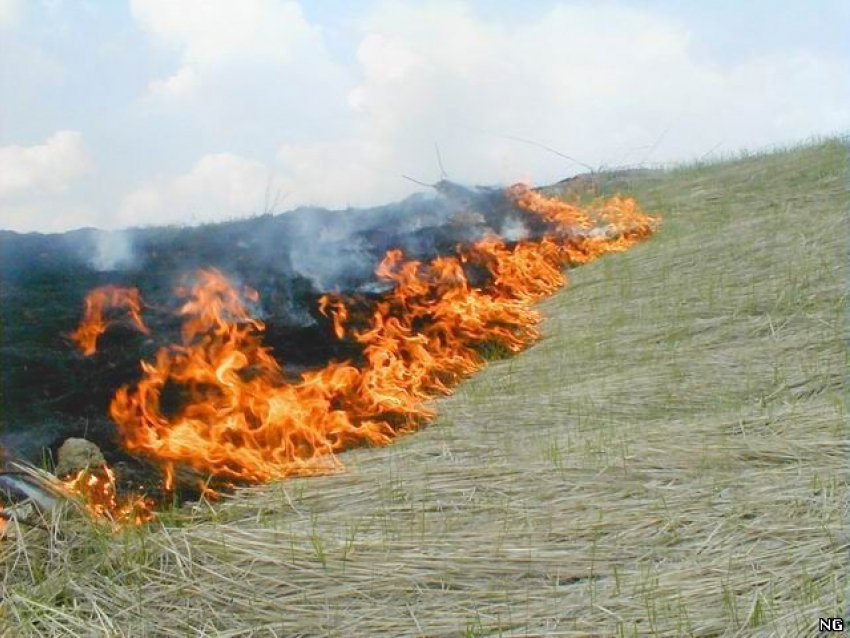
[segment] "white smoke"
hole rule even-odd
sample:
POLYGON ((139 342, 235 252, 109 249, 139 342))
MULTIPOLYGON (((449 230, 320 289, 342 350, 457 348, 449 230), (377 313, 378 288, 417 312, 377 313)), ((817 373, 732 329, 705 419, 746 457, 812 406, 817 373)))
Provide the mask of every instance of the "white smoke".
POLYGON ((499 232, 500 235, 506 240, 511 242, 521 240, 527 238, 529 234, 529 230, 528 229, 521 219, 509 216, 505 219, 499 232))
POLYGON ((94 253, 90 261, 91 266, 97 270, 103 272, 131 266, 134 260, 134 255, 132 239, 129 233, 125 231, 98 231, 95 237, 94 253))

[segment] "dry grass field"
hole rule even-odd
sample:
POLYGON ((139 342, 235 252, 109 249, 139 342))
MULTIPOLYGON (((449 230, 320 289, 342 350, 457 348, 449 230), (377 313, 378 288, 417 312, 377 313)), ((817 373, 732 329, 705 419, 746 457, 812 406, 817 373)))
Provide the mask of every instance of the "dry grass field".
POLYGON ((513 636, 814 636, 819 616, 834 616, 846 609, 848 578, 847 296, 848 292, 848 141, 831 140, 780 151, 601 179, 602 190, 635 195, 648 212, 664 215, 664 225, 652 239, 628 251, 571 271, 569 288, 544 303, 544 338, 519 356, 497 360, 437 405, 440 416, 432 425, 385 448, 360 449, 342 455, 346 473, 290 480, 240 491, 222 503, 197 505, 166 513, 152 526, 114 534, 84 520, 61 518, 50 531, 20 528, 0 544, 0 625, 8 636, 513 636))

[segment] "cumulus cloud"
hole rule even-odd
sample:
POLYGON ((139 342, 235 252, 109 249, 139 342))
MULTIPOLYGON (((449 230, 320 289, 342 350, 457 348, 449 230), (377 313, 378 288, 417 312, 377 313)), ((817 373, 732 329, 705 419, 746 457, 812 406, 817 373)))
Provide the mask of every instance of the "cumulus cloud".
MULTIPOLYGON (((250 67, 272 65, 279 71, 287 69, 292 73, 300 63, 308 63, 312 72, 326 73, 334 67, 326 52, 320 30, 306 20, 298 3, 284 0, 188 0, 177 2, 166 0, 131 0, 132 14, 139 25, 159 44, 179 52, 181 66, 170 77, 153 80, 150 87, 152 95, 162 97, 185 97, 205 88, 222 89, 250 67)), ((266 82, 277 82, 276 75, 265 77, 266 82)))
MULTIPOLYGON (((383 204, 419 188, 401 177, 403 173, 434 181, 441 174, 433 146, 438 143, 445 167, 453 179, 471 183, 548 182, 592 166, 629 164, 695 157, 721 144, 731 149, 793 139, 850 125, 850 81, 841 77, 837 63, 802 52, 745 59, 725 66, 695 55, 689 28, 661 14, 619 6, 557 5, 540 18, 510 23, 475 14, 465 3, 382 3, 365 21, 356 51, 358 81, 338 97, 351 119, 343 130, 328 134, 319 123, 305 123, 306 140, 281 139, 276 156, 250 160, 228 155, 206 157, 187 175, 141 189, 127 198, 121 212, 125 221, 213 219, 255 212, 269 182, 288 193, 287 203, 334 206, 383 204), (573 163, 521 140, 538 141, 581 161, 573 163), (243 185, 237 197, 227 189, 228 175, 243 185)), ((160 85, 161 91, 184 96, 215 77, 211 69, 226 59, 274 60, 285 74, 293 41, 308 40, 325 56, 317 30, 306 23, 297 5, 269 0, 252 0, 238 17, 233 4, 223 3, 194 23, 192 3, 134 0, 134 10, 150 32, 183 48, 183 68, 160 85)), ((310 93, 298 95, 308 105, 321 105, 322 96, 310 93)), ((222 102, 233 99, 217 78, 222 102)))
POLYGON ((36 190, 61 191, 67 187, 70 182, 88 169, 89 161, 80 133, 76 131, 59 131, 41 144, 30 146, 13 145, 0 148, 0 198, 4 199, 36 190))
POLYGON ((59 131, 40 144, 28 146, 12 145, 0 148, 0 229, 25 231, 34 230, 49 232, 82 226, 91 223, 96 217, 88 207, 75 199, 71 193, 86 174, 90 172, 92 165, 81 134, 76 131, 59 131))
POLYGON ((119 210, 118 221, 121 226, 144 224, 181 224, 220 221, 262 212, 269 206, 280 191, 281 185, 266 166, 259 161, 231 154, 222 153, 207 155, 201 158, 189 172, 174 178, 152 182, 134 191, 124 198, 119 210))
POLYGON ((556 179, 580 167, 512 137, 540 142, 593 166, 693 158, 722 143, 728 150, 802 138, 820 131, 834 131, 850 125, 850 80, 836 61, 798 52, 742 60, 726 66, 698 57, 693 50, 691 33, 684 25, 659 14, 615 5, 557 5, 539 19, 509 24, 477 16, 462 3, 382 5, 369 19, 357 52, 362 77, 347 99, 356 121, 351 134, 342 139, 284 145, 278 155, 286 172, 293 177, 293 196, 323 203, 372 203, 403 194, 412 187, 399 179, 402 172, 428 179, 439 175, 433 148, 438 141, 447 170, 458 180, 476 182, 556 179))
MULTIPOLYGON (((22 231, 59 232, 96 224, 100 217, 97 211, 79 202, 71 191, 83 175, 91 172, 92 165, 81 134, 76 131, 59 131, 41 144, 29 146, 14 145, 0 148, 0 229, 22 231)), ((108 270, 132 260, 132 248, 129 237, 120 232, 99 234, 95 236, 91 264, 99 270, 108 270)))
POLYGON ((252 58, 274 58, 284 61, 293 51, 293 46, 299 39, 314 37, 317 31, 305 19, 298 3, 278 0, 243 0, 237 3, 227 0, 186 0, 176 3, 169 0, 131 0, 131 10, 137 21, 150 33, 165 44, 182 48, 184 63, 202 65, 221 61, 229 57, 252 58))
MULTIPOLYGON (((61 132, 37 146, 0 148, 0 207, 4 227, 56 228, 60 210, 65 227, 208 221, 261 212, 278 191, 287 193, 286 204, 338 206, 382 204, 417 190, 402 174, 428 181, 440 178, 435 143, 449 177, 467 183, 549 182, 591 166, 650 163, 693 158, 714 149, 752 148, 850 128, 850 76, 838 48, 816 48, 814 32, 791 47, 767 49, 756 41, 717 58, 711 51, 717 37, 694 21, 701 12, 664 12, 622 3, 556 3, 512 20, 498 9, 477 12, 461 1, 371 3, 345 12, 339 23, 310 21, 295 0, 130 0, 132 19, 163 56, 154 60, 141 39, 131 85, 120 90, 135 95, 101 128, 93 115, 85 134, 97 156, 129 158, 102 166, 96 196, 70 197, 88 163, 78 133, 61 132), (540 142, 580 161, 574 163, 527 142, 540 142), (150 77, 138 74, 170 62, 171 67, 150 77), (329 46, 331 33, 344 36, 329 46), (87 207, 97 200, 98 215, 87 207), (30 214, 38 207, 52 213, 30 214)), ((0 0, 0 26, 17 21, 21 0, 0 0)), ((20 92, 9 98, 19 112, 24 102, 20 92)), ((41 85, 28 93, 46 103, 41 85)), ((50 85, 61 86, 61 74, 55 73, 50 85)), ((67 55, 68 66, 81 58, 67 55)), ((749 10, 750 21, 762 10, 749 10)), ((62 127, 51 121, 46 131, 62 127)))
POLYGON ((157 126, 180 132, 183 154, 194 143, 194 156, 223 151, 273 164, 276 146, 318 139, 317 135, 341 136, 350 124, 351 114, 344 99, 353 82, 344 64, 335 60, 327 47, 322 29, 306 19, 298 2, 286 0, 190 0, 175 2, 164 0, 130 0, 133 17, 150 40, 175 59, 173 72, 152 79, 137 106, 157 126))

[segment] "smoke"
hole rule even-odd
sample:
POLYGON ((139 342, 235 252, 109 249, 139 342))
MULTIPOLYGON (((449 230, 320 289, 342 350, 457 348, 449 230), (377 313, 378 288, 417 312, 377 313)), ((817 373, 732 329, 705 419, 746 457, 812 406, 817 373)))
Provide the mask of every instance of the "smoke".
POLYGON ((273 247, 275 251, 286 251, 293 272, 309 281, 317 291, 345 292, 373 286, 375 265, 390 248, 400 248, 410 257, 423 258, 438 254, 440 234, 448 232, 458 241, 467 240, 464 229, 456 228, 449 229, 455 216, 462 210, 464 203, 434 192, 417 194, 395 204, 377 207, 336 211, 318 208, 302 208, 285 215, 281 220, 281 232, 273 247))
POLYGON ((109 284, 139 287, 145 299, 156 305, 166 305, 173 300, 173 288, 188 274, 200 268, 215 268, 234 281, 257 290, 260 299, 254 315, 283 330, 315 327, 323 320, 317 311, 317 299, 324 293, 380 294, 388 284, 377 278, 374 271, 389 249, 401 249, 406 258, 427 261, 439 255, 452 254, 458 246, 496 233, 509 242, 526 238, 535 233, 501 188, 468 187, 442 179, 426 192, 414 194, 399 202, 378 207, 337 210, 306 206, 287 213, 195 227, 164 226, 111 231, 84 229, 59 235, 22 235, 5 232, 0 263, 4 284, 24 286, 28 277, 38 275, 59 281, 70 275, 82 286, 109 284))
POLYGON ((132 267, 134 260, 132 237, 129 231, 98 231, 94 237, 95 245, 94 253, 89 264, 95 269, 100 272, 110 271, 132 267))
POLYGON ((505 218, 499 233, 505 240, 513 242, 514 241, 519 241, 528 237, 530 231, 521 219, 511 216, 505 218))
POLYGON ((389 249, 401 249, 408 259, 426 260, 454 252, 458 244, 470 243, 490 234, 501 234, 508 242, 527 237, 531 233, 501 188, 467 187, 444 180, 433 185, 433 190, 412 195, 399 202, 378 207, 335 210, 306 206, 287 213, 201 227, 148 229, 100 234, 96 262, 100 269, 130 263, 147 278, 164 280, 198 268, 215 267, 234 280, 256 289, 261 297, 259 315, 274 325, 291 328, 315 326, 317 298, 326 292, 374 294, 381 291, 387 283, 376 279, 375 269, 389 249))
POLYGON ((358 280, 369 276, 369 263, 371 258, 367 244, 362 238, 349 238, 333 241, 323 241, 321 235, 315 243, 295 244, 290 255, 294 270, 312 282, 317 290, 337 290, 345 287, 345 280, 358 280))

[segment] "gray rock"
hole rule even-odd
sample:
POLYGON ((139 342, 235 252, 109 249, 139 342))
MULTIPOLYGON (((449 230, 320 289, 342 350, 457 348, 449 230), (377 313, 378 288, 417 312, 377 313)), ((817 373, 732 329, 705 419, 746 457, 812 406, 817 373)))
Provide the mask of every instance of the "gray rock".
POLYGON ((68 438, 59 449, 57 454, 58 458, 56 469, 57 476, 62 477, 86 468, 94 468, 106 466, 106 462, 98 446, 87 440, 79 438, 68 438))

